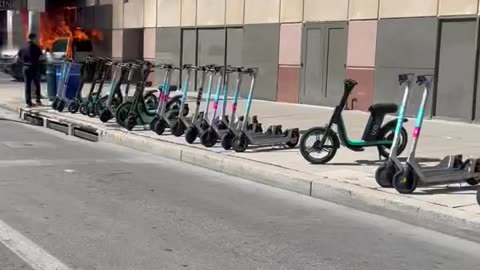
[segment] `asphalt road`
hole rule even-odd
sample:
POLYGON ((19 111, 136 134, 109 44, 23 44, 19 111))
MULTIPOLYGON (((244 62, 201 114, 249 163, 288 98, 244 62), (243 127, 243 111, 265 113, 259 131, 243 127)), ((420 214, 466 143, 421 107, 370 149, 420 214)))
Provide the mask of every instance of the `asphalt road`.
MULTIPOLYGON (((164 159, 112 145, 82 141, 43 129, 7 121, 0 121, 0 219, 45 250, 73 269, 123 270, 194 269, 243 270, 247 269, 298 270, 391 269, 397 270, 406 269, 480 269, 480 245, 475 243, 315 199, 164 159)), ((16 255, 0 247, 0 269, 24 269, 16 255)))

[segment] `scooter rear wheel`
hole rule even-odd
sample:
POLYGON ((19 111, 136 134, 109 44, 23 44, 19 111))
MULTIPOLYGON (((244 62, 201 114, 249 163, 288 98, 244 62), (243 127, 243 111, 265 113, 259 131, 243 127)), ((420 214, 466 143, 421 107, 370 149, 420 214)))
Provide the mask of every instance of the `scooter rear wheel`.
POLYGON ((394 176, 397 171, 395 166, 391 161, 387 161, 387 162, 378 167, 375 173, 375 179, 378 185, 383 188, 389 188, 393 187, 392 181, 394 176))
POLYGON ((413 172, 409 169, 405 170, 401 170, 396 173, 393 178, 393 186, 399 193, 404 194, 410 194, 414 192, 417 186, 417 179, 413 172))
MULTIPOLYGON (((382 127, 379 132, 378 135, 377 140, 382 140, 393 141, 394 137, 394 133, 395 127, 394 125, 387 125, 389 126, 382 127)), ((399 135, 399 143, 397 149, 397 155, 401 155, 405 149, 407 145, 408 141, 408 134, 406 130, 402 126, 402 128, 399 135)), ((389 158, 391 146, 386 146, 382 145, 377 147, 380 155, 385 158, 389 158)))

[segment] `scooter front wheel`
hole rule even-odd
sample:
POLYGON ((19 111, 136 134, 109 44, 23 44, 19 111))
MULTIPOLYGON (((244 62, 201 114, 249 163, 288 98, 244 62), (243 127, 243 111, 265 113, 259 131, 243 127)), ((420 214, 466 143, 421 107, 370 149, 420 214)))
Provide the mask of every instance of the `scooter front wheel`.
POLYGON ((240 134, 236 136, 235 137, 232 142, 232 146, 235 152, 239 152, 240 153, 245 152, 248 147, 249 142, 245 135, 241 134, 240 134))
POLYGON ((75 100, 71 102, 68 107, 68 111, 73 114, 77 113, 80 107, 80 105, 78 101, 75 100))
POLYGON ((64 100, 60 100, 57 104, 56 108, 58 112, 63 112, 64 108, 65 108, 66 102, 64 100))
POLYGON ((174 136, 179 137, 183 135, 185 133, 186 127, 184 123, 181 119, 177 119, 173 124, 172 122, 171 131, 171 132, 174 136))
POLYGON ((118 107, 115 113, 116 123, 120 126, 124 127, 125 126, 125 122, 131 110, 132 104, 131 102, 125 102, 118 107))
POLYGON ((393 187, 392 181, 394 176, 397 171, 395 165, 391 162, 389 161, 385 163, 378 167, 375 173, 375 179, 378 185, 383 188, 389 188, 393 187))
POLYGON ((130 131, 133 130, 133 129, 136 125, 137 124, 136 117, 134 117, 130 116, 126 118, 124 125, 126 129, 130 131))
POLYGON ((300 151, 302 155, 306 160, 312 164, 325 164, 329 162, 335 156, 337 149, 341 146, 337 135, 333 130, 328 131, 323 127, 315 127, 308 130, 302 137, 300 141, 300 151), (323 137, 326 137, 323 146, 321 143, 323 137))
POLYGON ((417 186, 417 181, 416 177, 413 172, 409 169, 405 170, 401 170, 396 173, 393 178, 393 186, 399 193, 404 194, 410 194, 414 192, 417 186))
POLYGON ((86 115, 88 114, 87 109, 87 107, 86 103, 82 103, 80 107, 80 112, 82 115, 86 115))
POLYGON ((158 135, 163 135, 164 132, 167 127, 167 123, 165 121, 161 120, 157 120, 154 125, 154 127, 153 131, 158 135))
POLYGON ((51 105, 51 107, 53 110, 57 110, 57 106, 59 102, 59 99, 57 98, 55 98, 51 105))
POLYGON ((232 147, 232 143, 234 136, 231 132, 228 132, 224 134, 221 139, 221 146, 226 150, 230 150, 232 147))
POLYGON ((212 128, 209 129, 201 135, 200 140, 202 145, 208 148, 210 148, 214 146, 217 142, 218 141, 218 137, 216 133, 212 128))
POLYGON ((193 144, 196 139, 197 139, 198 133, 198 129, 194 126, 192 126, 187 129, 185 133, 185 139, 187 143, 192 144, 193 144))

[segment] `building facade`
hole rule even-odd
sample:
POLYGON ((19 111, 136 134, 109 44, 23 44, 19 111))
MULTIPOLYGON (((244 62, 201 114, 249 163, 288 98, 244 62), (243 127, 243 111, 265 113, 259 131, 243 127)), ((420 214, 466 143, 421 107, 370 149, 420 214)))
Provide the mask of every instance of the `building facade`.
MULTIPOLYGON (((335 106, 343 92, 342 83, 346 76, 360 82, 348 104, 351 109, 366 110, 374 102, 398 102, 401 97, 397 83, 397 75, 401 73, 432 74, 436 76, 435 88, 430 98, 427 114, 432 117, 474 122, 480 120, 479 62, 478 58, 479 0, 126 0, 84 0, 80 5, 85 26, 104 29, 106 38, 101 53, 124 60, 139 58, 175 64, 204 64, 211 63, 260 67, 255 97, 266 100, 327 106, 335 106)), ((421 97, 421 89, 414 88, 412 102, 407 114, 414 115, 421 97)))

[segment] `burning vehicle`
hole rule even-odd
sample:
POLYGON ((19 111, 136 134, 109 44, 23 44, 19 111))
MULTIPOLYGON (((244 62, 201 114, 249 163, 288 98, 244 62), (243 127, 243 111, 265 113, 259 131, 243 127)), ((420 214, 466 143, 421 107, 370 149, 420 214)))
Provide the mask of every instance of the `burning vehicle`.
MULTIPOLYGON (((101 40, 103 35, 96 31, 86 31, 75 25, 76 17, 76 9, 67 7, 55 15, 44 13, 40 15, 39 29, 39 44, 44 52, 41 62, 41 70, 42 78, 45 78, 47 60, 58 61, 66 59, 71 59, 75 61, 80 61, 93 53, 93 47, 92 40, 96 39, 101 40)), ((0 51, 0 71, 10 75, 16 80, 23 81, 23 65, 18 60, 17 55, 19 48, 0 51)))

